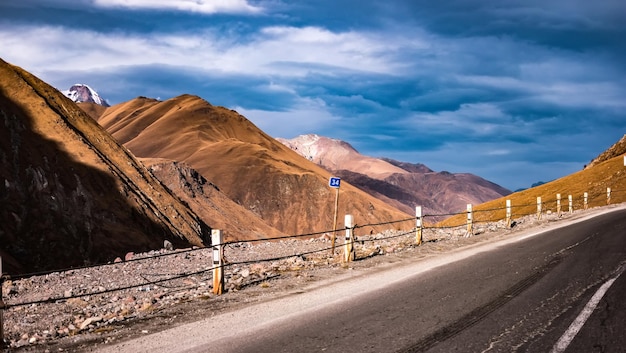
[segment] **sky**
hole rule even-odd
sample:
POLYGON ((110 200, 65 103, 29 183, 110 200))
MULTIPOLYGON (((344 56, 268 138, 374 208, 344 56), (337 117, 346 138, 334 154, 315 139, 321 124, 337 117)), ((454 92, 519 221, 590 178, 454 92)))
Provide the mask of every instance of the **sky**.
POLYGON ((618 141, 626 131, 626 0, 388 0, 262 0, 23 0, 0 2, 0 58, 29 71, 61 91, 76 83, 88 84, 111 104, 121 103, 142 95, 163 100, 186 94, 198 95, 212 104, 236 110, 272 137, 290 138, 311 133, 347 141, 363 155, 424 164, 436 171, 473 173, 512 190, 529 187, 536 182, 549 181, 581 170, 589 161, 618 141))

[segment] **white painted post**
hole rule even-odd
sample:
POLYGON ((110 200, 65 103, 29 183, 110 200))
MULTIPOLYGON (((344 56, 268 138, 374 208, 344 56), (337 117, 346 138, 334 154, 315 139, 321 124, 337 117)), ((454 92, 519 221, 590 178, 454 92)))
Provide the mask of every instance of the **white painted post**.
POLYGON ((465 237, 469 237, 473 235, 473 219, 472 204, 467 204, 467 231, 465 237))
POLYGON ((586 191, 583 196, 584 200, 584 210, 587 210, 588 208, 588 194, 586 191))
POLYGON ((346 230, 344 248, 344 262, 346 263, 355 260, 354 242, 353 227, 354 221, 352 215, 345 215, 344 222, 345 220, 345 226, 346 230))
POLYGON ((223 242, 222 231, 217 229, 213 229, 211 235, 213 250, 213 293, 219 295, 223 294, 224 284, 223 259, 223 242))
POLYGON ((611 188, 609 188, 611 187, 607 188, 607 205, 609 205, 611 201, 611 188))
POLYGON ((509 228, 511 227, 511 219, 512 215, 511 208, 511 200, 507 199, 506 202, 506 227, 509 228))
POLYGON ((561 195, 560 193, 556 195, 557 201, 557 216, 560 217, 561 217, 561 195))
POLYGON ((542 199, 541 197, 537 197, 537 220, 541 220, 542 212, 542 199))
POLYGON ((574 213, 573 212, 573 199, 572 195, 568 195, 569 211, 570 214, 574 213))
POLYGON ((422 244, 422 207, 420 206, 416 206, 416 243, 418 246, 422 244))

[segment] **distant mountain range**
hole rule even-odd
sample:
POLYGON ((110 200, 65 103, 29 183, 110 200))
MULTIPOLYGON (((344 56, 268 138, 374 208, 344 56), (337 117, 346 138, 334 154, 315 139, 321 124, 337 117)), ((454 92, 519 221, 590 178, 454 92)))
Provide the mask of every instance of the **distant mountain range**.
MULTIPOLYGON (((289 234, 303 234, 333 230, 334 194, 327 184, 331 173, 302 157, 259 129, 247 119, 236 112, 226 108, 214 106, 197 96, 183 95, 164 101, 141 97, 108 108, 97 120, 113 137, 140 158, 161 158, 184 163, 195 170, 214 185, 226 196, 241 208, 240 218, 234 218, 232 214, 224 213, 224 225, 239 219, 243 222, 257 218, 261 219, 278 233, 289 234)), ((406 218, 407 214, 347 183, 342 189, 343 196, 339 209, 340 216, 350 213, 363 223, 375 223, 406 218)), ((225 230, 231 239, 248 238, 259 232, 237 232, 236 227, 226 226, 225 230)), ((366 231, 382 229, 375 227, 366 231)))
MULTIPOLYGON (((472 174, 435 172, 426 166, 361 155, 346 142, 308 134, 291 140, 273 139, 236 111, 212 105, 198 96, 184 95, 164 101, 141 97, 110 107, 87 85, 76 85, 63 94, 24 70, 0 60, 0 142, 0 255, 6 268, 12 273, 59 268, 111 261, 127 252, 161 248, 167 239, 177 247, 208 246, 210 229, 223 229, 227 240, 258 239, 300 234, 315 236, 332 230, 335 191, 327 185, 332 175, 343 178, 338 215, 352 214, 360 226, 356 234, 378 232, 389 228, 384 223, 413 217, 415 206, 423 205, 428 213, 454 212, 464 208, 466 203, 478 203, 508 194, 507 190, 472 174)), ((620 149, 619 143, 598 167, 605 168, 620 149)), ((415 221, 408 220, 392 227, 411 229, 415 221)), ((547 188, 559 184, 549 183, 538 188, 547 188)), ((594 183, 602 189, 603 180, 594 183)))
MULTIPOLYGON (((465 173, 454 174, 446 172, 435 172, 423 164, 413 164, 381 158, 374 158, 361 155, 348 142, 312 134, 303 135, 293 139, 275 138, 280 142, 307 159, 378 199, 408 214, 413 214, 417 205, 423 206, 426 212, 444 214, 465 209, 467 203, 477 204, 509 194, 510 191, 477 176, 465 173)), ((128 131, 138 123, 118 118, 126 113, 111 112, 117 107, 107 110, 101 108, 102 104, 80 104, 79 106, 100 122, 103 126, 124 144, 129 144, 128 131)), ((130 103, 133 117, 140 101, 152 101, 155 105, 161 102, 140 97, 132 103, 128 102, 120 105, 126 106, 130 103)), ((140 156, 148 156, 148 159, 164 157, 161 152, 149 151, 141 151, 140 156)), ((135 153, 144 143, 135 141, 132 149, 135 153)), ((235 237, 247 237, 255 232, 243 232, 235 237)), ((145 118, 143 113, 139 119, 146 119, 148 124, 152 124, 153 117, 145 118)), ((100 97, 97 93, 89 88, 90 95, 100 97)), ((181 157, 174 155, 168 157, 173 161, 181 157)), ((279 231, 285 231, 284 226, 278 226, 279 231)), ((90 87, 86 85, 74 85, 73 87, 90 87)), ((194 130, 202 131, 201 127, 194 130)), ((148 135, 142 130, 141 134, 148 135)))
POLYGON ((414 213, 415 206, 424 206, 425 212, 442 214, 464 210, 468 203, 477 204, 510 194, 511 191, 477 176, 466 173, 453 174, 446 172, 435 172, 423 164, 414 164, 396 161, 391 159, 382 159, 365 156, 357 152, 349 143, 339 140, 311 134, 299 136, 293 139, 278 138, 278 140, 307 159, 320 165, 351 184, 388 203, 408 213, 414 213))

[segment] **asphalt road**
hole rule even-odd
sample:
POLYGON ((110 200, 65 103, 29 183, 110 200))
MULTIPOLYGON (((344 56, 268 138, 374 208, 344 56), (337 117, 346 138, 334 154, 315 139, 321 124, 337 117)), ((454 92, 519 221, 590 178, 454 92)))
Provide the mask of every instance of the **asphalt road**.
POLYGON ((146 351, 229 352, 525 352, 624 352, 626 345, 626 311, 624 297, 626 290, 626 275, 621 275, 626 265, 626 210, 621 209, 547 232, 528 235, 496 245, 465 250, 456 254, 456 258, 435 260, 354 279, 328 288, 322 298, 306 291, 239 312, 230 313, 221 318, 172 331, 113 348, 121 351, 141 347, 146 351))

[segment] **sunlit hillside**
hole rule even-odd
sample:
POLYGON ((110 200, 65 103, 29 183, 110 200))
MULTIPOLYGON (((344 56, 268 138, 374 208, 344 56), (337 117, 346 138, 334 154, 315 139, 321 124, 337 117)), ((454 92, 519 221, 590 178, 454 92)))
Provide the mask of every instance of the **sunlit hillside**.
MULTIPOLYGON (((626 168, 623 157, 619 155, 572 174, 548 183, 479 205, 473 205, 475 222, 495 221, 505 219, 506 215, 506 199, 511 200, 512 219, 525 215, 537 213, 537 198, 541 196, 542 212, 557 212, 557 194, 561 194, 561 212, 569 212, 569 204, 568 195, 572 196, 573 210, 584 208, 584 194, 588 193, 588 207, 595 207, 605 205, 609 202, 614 203, 626 202, 626 168), (609 200, 607 193, 607 188, 611 188, 609 200)), ((466 220, 466 214, 464 213, 449 218, 441 223, 446 226, 463 224, 466 220)))

